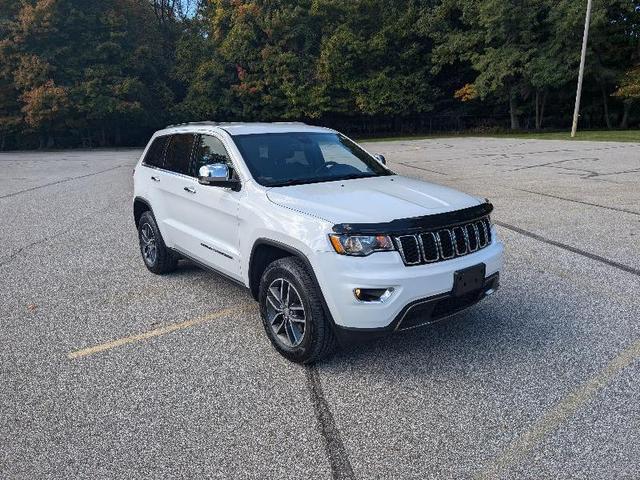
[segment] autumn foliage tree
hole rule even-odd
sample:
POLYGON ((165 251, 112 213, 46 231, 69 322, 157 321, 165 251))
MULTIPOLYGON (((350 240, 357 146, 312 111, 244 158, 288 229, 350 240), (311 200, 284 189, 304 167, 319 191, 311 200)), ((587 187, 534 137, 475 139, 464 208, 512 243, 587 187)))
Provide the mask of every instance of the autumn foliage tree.
MULTIPOLYGON (((571 118, 584 18, 584 2, 572 0, 270 0, 0 0, 0 148, 73 146, 138 145, 145 142, 152 131, 172 122, 199 120, 303 120, 332 126, 354 133, 390 133, 433 129, 567 127, 571 118)), ((640 30, 640 0, 594 0, 581 118, 585 126, 625 128, 638 122, 637 101, 640 30)))
POLYGON ((24 123, 25 131, 38 134, 40 146, 55 146, 57 136, 74 136, 104 145, 109 135, 114 143, 120 143, 122 131, 141 122, 153 123, 168 117, 173 97, 166 83, 169 66, 164 66, 163 56, 159 46, 159 33, 154 23, 150 4, 134 0, 22 0, 16 4, 14 15, 4 22, 5 37, 0 43, 0 52, 5 80, 12 81, 24 123))

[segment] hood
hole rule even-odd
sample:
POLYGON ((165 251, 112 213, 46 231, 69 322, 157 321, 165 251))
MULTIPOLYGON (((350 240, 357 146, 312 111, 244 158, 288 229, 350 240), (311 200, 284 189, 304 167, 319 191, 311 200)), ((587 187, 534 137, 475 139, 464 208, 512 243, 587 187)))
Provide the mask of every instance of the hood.
POLYGON ((481 204, 477 198, 450 188, 401 176, 391 176, 375 177, 272 188, 267 191, 267 196, 273 203, 323 219, 332 223, 351 223, 386 222, 398 219, 422 216, 447 212, 481 204))

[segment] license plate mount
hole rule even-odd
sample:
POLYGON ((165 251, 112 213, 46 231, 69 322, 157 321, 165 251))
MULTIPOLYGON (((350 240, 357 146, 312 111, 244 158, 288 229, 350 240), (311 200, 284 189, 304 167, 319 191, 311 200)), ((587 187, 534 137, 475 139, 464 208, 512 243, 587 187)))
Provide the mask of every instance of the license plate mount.
POLYGON ((476 265, 460 270, 454 272, 453 291, 453 296, 461 296, 471 292, 480 290, 484 284, 486 269, 484 262, 476 265))

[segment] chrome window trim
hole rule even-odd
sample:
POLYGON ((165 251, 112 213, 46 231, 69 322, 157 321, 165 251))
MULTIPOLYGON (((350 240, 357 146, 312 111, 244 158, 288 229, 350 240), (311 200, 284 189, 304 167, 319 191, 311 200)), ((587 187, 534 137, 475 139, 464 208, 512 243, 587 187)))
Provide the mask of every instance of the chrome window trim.
POLYGON ((160 172, 191 180, 197 180, 197 178, 184 174, 170 170, 159 167, 143 164, 141 165, 151 169, 160 171, 160 172))
MULTIPOLYGON (((190 134, 194 136, 194 140, 191 151, 189 163, 190 169, 195 159, 194 157, 197 146, 197 142, 201 136, 206 135, 211 136, 220 141, 226 152, 233 171, 238 175, 240 182, 244 181, 229 151, 229 147, 222 136, 217 133, 211 132, 210 131, 205 133, 198 131, 185 131, 162 135, 158 135, 155 139, 165 137, 169 137, 169 139, 164 146, 163 157, 163 165, 166 158, 166 153, 172 136, 180 134, 190 134)), ((142 166, 179 177, 197 181, 199 177, 180 173, 178 172, 146 163, 144 157, 140 165, 142 166)))

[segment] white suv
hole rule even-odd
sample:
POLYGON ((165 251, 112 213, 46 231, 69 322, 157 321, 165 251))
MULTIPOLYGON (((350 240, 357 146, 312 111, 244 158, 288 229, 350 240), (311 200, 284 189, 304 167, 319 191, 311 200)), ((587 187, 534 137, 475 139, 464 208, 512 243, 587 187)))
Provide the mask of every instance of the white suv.
POLYGON ((489 220, 492 204, 452 189, 396 175, 385 166, 384 156, 372 155, 345 136, 333 130, 296 123, 219 123, 203 122, 171 126, 154 134, 134 170, 134 213, 143 260, 150 271, 159 274, 174 270, 182 257, 221 274, 248 288, 259 304, 266 333, 277 350, 291 360, 308 364, 329 354, 337 344, 345 345, 357 339, 408 329, 437 321, 473 304, 497 290, 504 248, 489 220))

